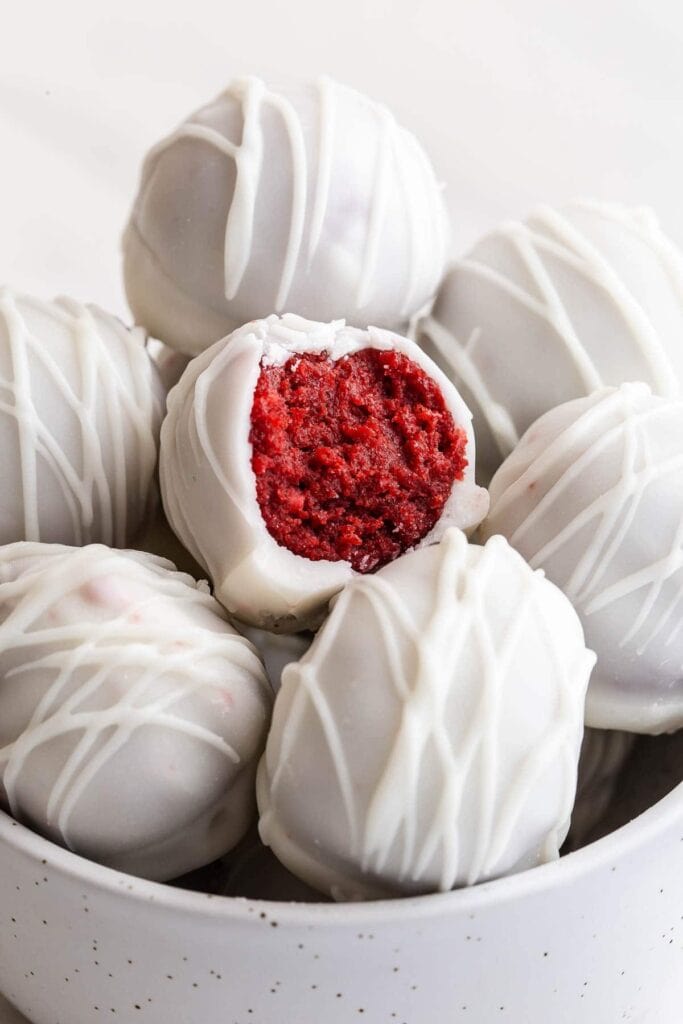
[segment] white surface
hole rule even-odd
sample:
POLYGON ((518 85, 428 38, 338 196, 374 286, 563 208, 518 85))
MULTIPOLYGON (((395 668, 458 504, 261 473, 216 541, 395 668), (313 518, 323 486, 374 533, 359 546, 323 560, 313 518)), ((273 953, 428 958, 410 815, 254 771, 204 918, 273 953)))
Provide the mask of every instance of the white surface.
POLYGON ((213 0, 121 0, 114 6, 74 0, 52 5, 29 0, 5 13, 0 50, 0 145, 3 187, 0 193, 0 277, 19 287, 50 294, 62 290, 124 312, 118 243, 136 187, 141 158, 149 145, 239 73, 314 75, 324 71, 389 103, 406 126, 418 132, 447 185, 447 201, 453 215, 455 249, 460 251, 503 216, 524 214, 536 201, 560 202, 576 194, 629 203, 652 203, 674 239, 683 242, 683 206, 680 202, 680 100, 683 71, 679 57, 683 38, 683 7, 670 0, 653 5, 644 0, 577 0, 570 4, 548 4, 543 0, 477 0, 348 0, 339 6, 301 0, 282 5, 263 0, 242 4, 213 0))

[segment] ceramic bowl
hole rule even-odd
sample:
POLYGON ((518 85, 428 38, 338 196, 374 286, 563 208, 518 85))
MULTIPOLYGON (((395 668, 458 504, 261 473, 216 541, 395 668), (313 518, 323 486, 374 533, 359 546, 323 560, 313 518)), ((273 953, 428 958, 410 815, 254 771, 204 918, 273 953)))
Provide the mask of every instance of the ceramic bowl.
POLYGON ((618 1024, 680 1024, 683 1001, 683 783, 652 808, 611 835, 556 862, 504 879, 448 894, 365 904, 293 904, 210 896, 138 880, 84 860, 51 844, 0 813, 0 988, 34 1024, 82 1024, 114 1020, 147 1024, 487 1024, 618 1024))

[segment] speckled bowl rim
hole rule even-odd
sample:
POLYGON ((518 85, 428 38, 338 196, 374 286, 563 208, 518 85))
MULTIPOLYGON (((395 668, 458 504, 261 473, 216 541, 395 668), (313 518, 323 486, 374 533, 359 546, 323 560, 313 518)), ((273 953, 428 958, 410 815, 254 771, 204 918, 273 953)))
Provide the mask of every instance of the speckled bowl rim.
POLYGON ((544 891, 552 887, 569 885, 579 877, 609 865, 617 867, 619 858, 679 821, 683 843, 683 786, 682 782, 668 794, 640 815, 605 837, 556 861, 538 866, 518 874, 447 893, 360 903, 304 903, 272 901, 199 893, 137 878, 97 864, 62 848, 24 827, 0 810, 0 842, 34 859, 37 864, 116 896, 127 902, 154 904, 165 910, 178 911, 190 916, 248 922, 254 922, 253 905, 277 916, 280 926, 320 925, 327 926, 410 922, 448 914, 466 913, 493 904, 502 904, 544 891))

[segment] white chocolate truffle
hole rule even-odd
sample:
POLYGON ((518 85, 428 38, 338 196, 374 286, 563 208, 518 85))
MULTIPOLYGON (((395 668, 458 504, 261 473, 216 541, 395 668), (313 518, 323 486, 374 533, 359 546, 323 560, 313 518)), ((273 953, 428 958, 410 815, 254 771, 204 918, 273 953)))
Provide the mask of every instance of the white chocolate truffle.
POLYGON ((658 395, 677 396, 683 383, 683 257, 665 236, 651 210, 577 201, 558 211, 541 206, 525 222, 507 221, 480 241, 467 257, 457 262, 446 276, 431 317, 423 323, 420 339, 426 350, 453 379, 473 411, 480 479, 486 483, 532 422, 557 404, 589 394, 600 387, 635 380, 645 381, 658 395))
POLYGON ((234 630, 206 588, 161 559, 134 551, 117 551, 98 545, 80 548, 20 543, 0 548, 0 801, 17 819, 77 853, 114 868, 151 879, 168 880, 210 862, 233 847, 248 829, 254 810, 254 772, 268 726, 272 698, 262 665, 251 644, 234 630))
POLYGON ((541 568, 568 596, 581 617, 588 642, 598 659, 588 692, 585 720, 590 727, 648 733, 671 731, 683 727, 683 424, 683 400, 654 397, 644 383, 599 390, 591 396, 563 404, 535 421, 491 482, 491 509, 481 535, 503 534, 534 568, 541 568))
POLYGON ((635 734, 627 732, 586 728, 584 735, 578 769, 577 791, 565 851, 579 848, 591 840, 616 792, 621 772, 636 740, 635 734))
POLYGON ((261 837, 290 871, 336 899, 441 891, 516 872, 555 858, 567 831, 574 799, 586 687, 595 656, 585 648, 580 622, 568 601, 542 574, 533 572, 503 538, 494 538, 484 547, 469 545, 464 534, 451 529, 440 543, 403 556, 374 575, 357 578, 333 600, 331 612, 305 657, 285 670, 265 753, 256 778, 261 837))
POLYGON ((0 490, 0 545, 22 540, 82 545, 98 541, 119 547, 131 542, 156 500, 154 479, 164 391, 145 348, 145 334, 141 328, 127 329, 119 320, 93 305, 82 305, 66 297, 47 302, 0 288, 0 450, 2 454, 2 486, 0 490))
MULTIPOLYGON (((255 390, 263 366, 296 366, 305 356, 325 353, 333 364, 367 350, 404 355, 438 387, 445 407, 464 436, 467 461, 460 478, 456 478, 434 528, 420 542, 436 542, 449 525, 471 530, 482 520, 488 507, 488 494, 474 483, 475 452, 470 413, 453 386, 416 344, 395 334, 374 328, 363 331, 345 326, 343 321, 320 325, 292 315, 272 317, 246 325, 193 360, 170 396, 161 435, 160 477, 164 510, 174 531, 199 564, 207 569, 218 598, 230 613, 243 622, 281 632, 296 632, 317 625, 331 596, 357 573, 348 560, 314 559, 297 554, 275 540, 266 525, 258 502, 256 477, 252 469, 251 418, 255 390)), ((305 417, 315 420, 314 408, 305 417)))
POLYGON ((186 354, 196 354, 240 325, 274 312, 292 311, 312 319, 327 320, 343 317, 361 328, 371 323, 399 330, 433 297, 445 268, 448 239, 447 216, 430 161, 413 135, 398 125, 387 108, 329 79, 272 90, 255 77, 234 81, 223 94, 191 116, 149 152, 124 240, 124 272, 128 299, 136 318, 155 336, 186 354))

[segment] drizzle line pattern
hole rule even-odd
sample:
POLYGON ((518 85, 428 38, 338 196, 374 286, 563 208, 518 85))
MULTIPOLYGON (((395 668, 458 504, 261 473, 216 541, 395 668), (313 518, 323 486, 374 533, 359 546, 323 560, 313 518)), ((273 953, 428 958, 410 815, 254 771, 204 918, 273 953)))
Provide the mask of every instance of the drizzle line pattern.
POLYGON ((422 149, 411 134, 397 124, 392 114, 384 107, 323 76, 314 84, 318 108, 317 135, 304 129, 304 119, 294 102, 283 94, 268 89, 259 78, 251 77, 235 80, 215 102, 238 105, 241 111, 241 138, 234 142, 218 129, 190 118, 149 152, 143 171, 143 184, 150 181, 161 155, 181 139, 199 140, 235 163, 236 179, 233 195, 229 205, 224 240, 224 293, 228 302, 237 296, 254 255, 256 222, 264 160, 273 160, 264 114, 269 107, 279 116, 287 138, 291 171, 288 232, 273 304, 276 313, 286 310, 298 273, 308 274, 328 232, 335 163, 350 143, 340 124, 357 108, 376 122, 374 164, 369 193, 355 196, 356 203, 367 205, 365 234, 354 257, 359 271, 355 289, 355 310, 369 306, 376 293, 382 241, 391 217, 405 220, 405 279, 402 283, 402 315, 408 316, 435 291, 447 252, 447 224, 432 169, 422 149))
MULTIPOLYGON (((348 829, 350 858, 366 873, 380 878, 387 871, 418 886, 433 877, 438 865, 438 888, 444 890, 490 877, 516 844, 533 794, 551 766, 561 765, 562 791, 552 812, 556 820, 543 840, 543 859, 557 857, 573 805, 585 686, 594 657, 581 643, 560 643, 544 603, 545 580, 524 568, 519 599, 501 632, 491 623, 503 542, 494 539, 484 550, 476 567, 466 568, 467 539, 458 531, 449 531, 439 547, 438 575, 431 593, 431 610, 424 628, 416 628, 409 594, 379 574, 356 579, 336 598, 333 613, 306 658, 288 669, 288 686, 296 685, 271 768, 269 807, 261 823, 265 836, 277 829, 278 804, 303 741, 302 730, 313 709, 326 746, 348 829), (379 645, 387 683, 373 679, 373 685, 390 685, 400 708, 400 724, 379 777, 366 786, 353 785, 352 750, 346 749, 320 677, 322 664, 338 646, 350 606, 363 601, 379 645), (547 663, 547 682, 557 696, 553 715, 511 772, 499 755, 511 673, 523 654, 531 632, 539 638, 547 663), (452 733, 453 687, 472 649, 482 670, 474 712, 456 745, 452 733), (470 815, 474 786, 477 794, 475 815, 464 827, 462 814, 470 815), (395 637, 404 638, 411 650, 403 657, 395 637), (435 793, 433 810, 425 821, 425 806, 435 793), (428 758, 435 767, 426 770, 428 758)), ((574 637, 581 637, 576 622, 574 637)))
MULTIPOLYGON (((607 612, 617 602, 633 597, 618 643, 622 648, 630 646, 641 657, 656 640, 666 650, 679 634, 683 604, 683 502, 676 522, 663 528, 654 512, 659 506, 662 483, 673 481, 672 502, 683 496, 675 483, 683 472, 683 454, 672 450, 662 455, 661 439, 679 435, 683 427, 683 403, 654 399, 645 385, 625 385, 618 389, 606 389, 586 402, 573 420, 506 486, 494 490, 487 531, 501 530, 535 567, 544 568, 587 618, 607 612), (585 497, 582 507, 569 517, 565 511, 569 495, 579 492, 585 497), (646 544, 638 540, 643 521, 650 524, 646 544), (536 480, 534 501, 528 499, 528 485, 536 480), (572 567, 565 572, 556 570, 561 563, 572 567), (604 471, 606 461, 614 467, 611 473, 604 471), (551 534, 547 524, 555 525, 551 534)), ((522 447, 512 459, 524 460, 522 447)))
MULTIPOLYGON (((606 379, 586 341, 577 328, 567 294, 555 283, 548 270, 549 260, 597 287, 605 304, 616 308, 622 327, 641 356, 642 370, 638 375, 662 395, 676 395, 679 390, 676 374, 651 314, 632 293, 618 270, 567 216, 546 206, 538 208, 527 222, 510 221, 499 226, 492 237, 506 254, 506 261, 521 268, 517 275, 496 268, 477 256, 477 249, 468 257, 457 262, 451 274, 463 289, 471 281, 487 282, 547 329, 548 360, 553 359, 553 349, 560 346, 570 358, 585 395, 608 384, 620 384, 620 380, 606 379)), ((478 410, 487 425, 503 458, 513 449, 528 424, 515 422, 509 396, 489 392, 485 370, 490 344, 509 345, 511 339, 485 336, 486 312, 482 306, 480 323, 471 326, 467 336, 461 339, 448 323, 439 321, 438 313, 424 321, 424 331, 434 346, 442 364, 468 387, 478 410)), ((637 211, 584 202, 575 204, 576 209, 590 212, 607 222, 626 227, 647 243, 683 305, 683 273, 678 256, 649 219, 637 211)), ((495 301, 488 292, 487 302, 495 301)))
POLYGON ((270 703, 270 690, 260 661, 247 640, 222 623, 215 600, 199 585, 193 587, 185 575, 169 571, 170 564, 140 552, 112 552, 99 545, 74 549, 41 545, 33 559, 19 544, 6 547, 0 563, 0 599, 4 616, 0 625, 0 711, 16 685, 35 685, 35 680, 45 680, 44 689, 21 733, 0 747, 0 795, 16 819, 22 818, 21 788, 32 755, 51 742, 71 736, 70 751, 56 771, 47 801, 46 824, 57 831, 70 849, 69 826, 75 808, 92 783, 139 729, 150 726, 193 739, 221 753, 227 761, 237 766, 243 758, 226 736, 229 724, 220 731, 191 718, 185 702, 193 697, 207 705, 212 701, 212 687, 230 681, 253 687, 266 709, 270 703), (57 612, 61 603, 112 576, 135 586, 135 596, 119 610, 84 620, 57 612), (22 573, 13 569, 13 558, 29 560, 22 573), (217 629, 206 628, 207 612, 216 619, 217 629), (178 609, 183 613, 183 632, 178 631, 178 609), (169 622, 168 608, 176 605, 174 618, 169 622), (223 661, 223 674, 215 669, 223 661), (193 621, 194 610, 202 615, 193 621))
POLYGON ((80 545, 95 541, 122 546, 138 526, 148 506, 155 466, 162 403, 153 381, 153 370, 143 344, 143 332, 130 331, 115 318, 65 297, 48 303, 12 293, 7 287, 0 289, 0 425, 8 452, 16 448, 19 463, 18 490, 0 517, 0 540, 6 544, 18 539, 41 541, 49 527, 54 533, 55 507, 49 502, 40 502, 41 487, 51 481, 64 503, 63 542, 80 545), (66 335, 67 349, 53 343, 55 338, 66 335))

